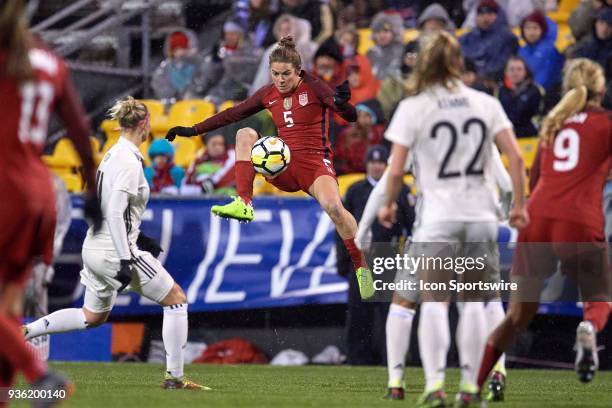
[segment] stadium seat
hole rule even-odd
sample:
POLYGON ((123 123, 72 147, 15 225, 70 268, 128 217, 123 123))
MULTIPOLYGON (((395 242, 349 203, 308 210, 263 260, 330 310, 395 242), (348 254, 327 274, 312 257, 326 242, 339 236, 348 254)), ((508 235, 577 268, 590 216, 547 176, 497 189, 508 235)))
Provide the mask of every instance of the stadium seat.
POLYGON ((577 7, 581 0, 559 0, 559 4, 557 10, 548 13, 548 15, 551 19, 559 24, 566 24, 573 10, 577 7))
POLYGON ((72 141, 67 138, 62 138, 57 142, 52 155, 43 155, 43 161, 48 167, 55 168, 77 168, 81 166, 81 161, 72 143, 72 141))
POLYGON ((344 197, 349 187, 355 183, 364 179, 366 174, 362 173, 353 173, 351 174, 346 174, 338 176, 338 181, 340 196, 344 197))
POLYGON ((215 108, 214 104, 208 101, 198 100, 183 100, 177 102, 171 107, 166 121, 157 123, 151 123, 151 128, 154 138, 164 137, 167 132, 167 130, 174 126, 190 126, 207 118, 215 113, 215 108))
POLYGON ((536 137, 531 138, 523 138, 517 139, 520 148, 523 154, 526 169, 530 170, 533 164, 538 147, 538 143, 539 139, 536 137))
POLYGON ((120 134, 120 129, 118 121, 110 119, 106 119, 101 122, 100 127, 103 132, 108 140, 117 140, 120 134))
POLYGON ((161 101, 153 99, 142 99, 144 100, 140 100, 147 108, 151 117, 152 118, 156 116, 165 116, 165 109, 163 104, 161 101))
POLYGON ((151 142, 150 140, 147 140, 141 144, 139 148, 140 151, 143 156, 146 167, 150 165, 151 161, 148 154, 148 150, 151 142))
POLYGON ((196 154, 199 149, 195 142, 192 138, 176 138, 172 143, 175 148, 175 154, 174 161, 177 165, 187 168, 195 158, 196 154))
POLYGON ((224 101, 219 107, 219 112, 223 111, 229 108, 234 106, 236 103, 235 101, 231 100, 226 100, 228 101, 224 101))
POLYGON ((575 39, 568 24, 564 23, 559 23, 558 28, 558 32, 555 44, 555 46, 559 52, 563 53, 567 48, 569 46, 575 43, 575 39))

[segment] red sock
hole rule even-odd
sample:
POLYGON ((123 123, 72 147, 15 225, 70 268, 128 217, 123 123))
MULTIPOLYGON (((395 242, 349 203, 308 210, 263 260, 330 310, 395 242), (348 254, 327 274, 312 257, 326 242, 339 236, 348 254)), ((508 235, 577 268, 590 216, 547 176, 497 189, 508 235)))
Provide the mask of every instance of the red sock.
POLYGON ((481 363, 478 376, 477 385, 480 390, 487 379, 490 372, 497 362, 500 357, 503 353, 503 351, 499 350, 489 343, 487 343, 481 363))
POLYGON ((17 370, 22 371, 28 382, 33 383, 47 373, 47 366, 36 356, 34 351, 25 341, 18 324, 13 320, 4 315, 0 315, 0 338, 2 338, 2 347, 0 347, 0 356, 6 360, 17 370))
POLYGON ((344 239, 343 242, 350 256, 355 270, 356 270, 360 267, 367 267, 365 260, 365 258, 360 250, 355 246, 354 237, 349 239, 344 239))
POLYGON ((246 204, 251 204, 252 200, 253 192, 253 184, 255 176, 255 171, 251 162, 247 160, 238 160, 235 164, 235 172, 237 189, 237 193, 242 199, 246 204))
POLYGON ((606 325, 611 309, 610 303, 606 302, 584 302, 584 310, 583 312, 584 320, 590 321, 593 325, 596 331, 596 332, 600 332, 606 325))

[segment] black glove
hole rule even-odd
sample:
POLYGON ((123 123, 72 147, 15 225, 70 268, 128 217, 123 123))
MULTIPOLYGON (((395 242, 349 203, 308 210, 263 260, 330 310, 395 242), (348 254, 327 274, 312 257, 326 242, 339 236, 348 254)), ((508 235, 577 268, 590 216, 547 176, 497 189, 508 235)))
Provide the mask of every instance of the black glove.
POLYGON ((165 137, 168 141, 172 142, 175 138, 177 136, 181 136, 190 137, 198 135, 194 127, 175 126, 170 129, 165 137))
POLYGON ((117 289, 118 294, 123 291, 130 283, 132 279, 132 270, 130 266, 132 262, 131 260, 126 260, 122 259, 120 262, 120 269, 115 277, 115 279, 121 283, 120 289, 117 289))
POLYGON ((151 253, 156 259, 163 250, 159 244, 152 238, 145 235, 144 233, 140 232, 136 242, 138 248, 142 250, 151 253))
POLYGON ((343 105, 349 101, 351 97, 351 93, 349 85, 346 79, 342 84, 336 86, 336 90, 334 96, 334 101, 335 105, 339 106, 343 105))
POLYGON ((84 202, 83 210, 85 218, 89 220, 93 225, 93 229, 94 233, 100 229, 103 220, 103 216, 98 197, 94 194, 90 194, 85 197, 84 202))

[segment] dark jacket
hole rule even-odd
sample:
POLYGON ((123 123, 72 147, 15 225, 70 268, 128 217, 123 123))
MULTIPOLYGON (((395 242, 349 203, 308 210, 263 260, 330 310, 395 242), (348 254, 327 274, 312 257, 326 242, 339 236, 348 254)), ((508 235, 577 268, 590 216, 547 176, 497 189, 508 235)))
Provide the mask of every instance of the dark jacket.
POLYGON ((612 37, 606 40, 602 40, 597 37, 593 31, 592 37, 583 44, 576 47, 573 53, 573 57, 578 58, 587 58, 599 63, 602 67, 606 67, 606 66, 612 58, 612 37))
POLYGON ((537 129, 534 125, 532 119, 541 114, 541 105, 543 91, 531 80, 526 80, 515 90, 511 89, 504 85, 500 86, 499 91, 499 99, 508 117, 513 124, 515 132, 517 137, 532 137, 537 135, 537 129))
POLYGON ((478 75, 492 79, 501 79, 504 67, 508 57, 516 52, 518 48, 517 38, 506 28, 498 24, 485 31, 477 28, 462 36, 459 41, 465 58, 471 59, 476 64, 478 75))
MULTIPOLYGON (((397 217, 397 223, 390 229, 385 228, 376 221, 371 225, 372 233, 372 242, 398 242, 402 236, 410 236, 415 216, 413 205, 411 203, 409 186, 404 185, 397 201, 398 208, 397 217)), ((366 179, 355 183, 349 187, 344 199, 344 206, 355 218, 358 223, 363 214, 368 198, 374 187, 367 178, 366 179)), ((353 270, 351 259, 340 237, 336 233, 337 264, 338 274, 342 276, 352 276, 353 270)))

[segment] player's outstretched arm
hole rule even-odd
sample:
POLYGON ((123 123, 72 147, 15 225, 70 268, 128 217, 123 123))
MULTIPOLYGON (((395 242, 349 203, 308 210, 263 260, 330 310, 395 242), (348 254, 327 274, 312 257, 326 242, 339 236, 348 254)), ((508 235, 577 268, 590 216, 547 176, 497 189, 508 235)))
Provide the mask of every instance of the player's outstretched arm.
POLYGON ((357 119, 357 114, 354 106, 348 102, 350 100, 351 96, 350 88, 346 80, 341 84, 337 86, 335 91, 330 88, 327 84, 310 74, 306 73, 304 76, 304 80, 312 89, 321 103, 339 114, 344 119, 350 122, 355 122, 357 119))
POLYGON ((165 137, 168 141, 173 141, 176 136, 181 136, 190 137, 206 133, 226 125, 237 122, 250 116, 264 109, 265 107, 262 101, 262 96, 270 86, 267 85, 247 99, 231 108, 227 109, 212 116, 203 121, 198 123, 191 127, 176 126, 170 129, 165 137))

